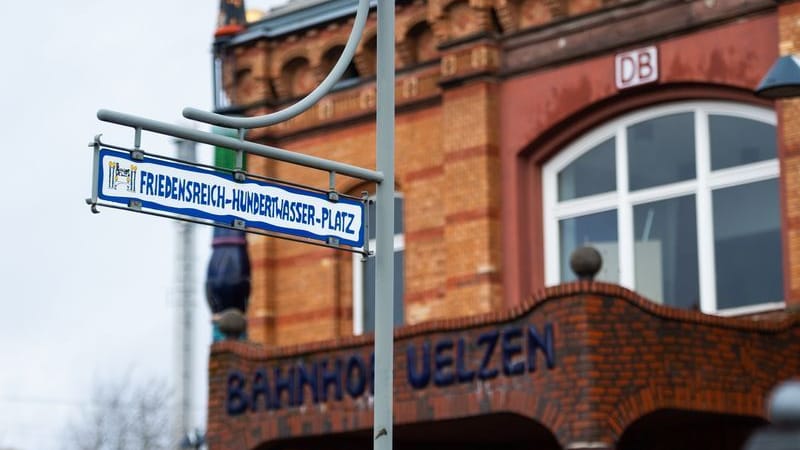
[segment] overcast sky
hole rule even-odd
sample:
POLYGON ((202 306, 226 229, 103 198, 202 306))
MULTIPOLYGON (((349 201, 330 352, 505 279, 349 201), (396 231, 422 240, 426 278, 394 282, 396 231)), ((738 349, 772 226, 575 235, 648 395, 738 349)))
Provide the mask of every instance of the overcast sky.
MULTIPOLYGON (((90 195, 91 152, 87 144, 100 132, 106 142, 131 147, 134 134, 128 129, 98 121, 95 114, 98 108, 108 108, 179 124, 184 105, 211 109, 210 49, 219 0, 146 0, 4 1, 0 82, 0 131, 2 151, 0 166, 0 307, 0 448, 35 450, 61 449, 64 424, 88 406, 92 383, 118 379, 132 370, 134 379, 160 378, 173 383, 173 345, 176 296, 175 267, 176 224, 168 220, 108 209, 95 216, 83 202, 90 195)), ((210 334, 208 309, 202 296, 202 284, 209 253, 210 229, 201 226, 195 232, 197 244, 196 363, 197 423, 202 426, 205 418, 206 362, 210 334)), ((175 150, 170 138, 146 133, 141 144, 150 152, 173 154, 175 150)), ((252 0, 246 6, 265 9, 276 0, 252 0)), ((198 149, 205 161, 210 160, 210 148, 198 149)))

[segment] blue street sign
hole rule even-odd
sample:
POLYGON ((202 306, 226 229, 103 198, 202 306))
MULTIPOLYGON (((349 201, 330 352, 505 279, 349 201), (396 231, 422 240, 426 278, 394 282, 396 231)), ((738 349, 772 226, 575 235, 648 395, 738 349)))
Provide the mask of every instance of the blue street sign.
POLYGON ((104 148, 99 151, 99 175, 96 194, 100 199, 129 206, 135 204, 145 208, 224 223, 231 225, 236 220, 242 220, 246 226, 326 242, 333 237, 341 244, 357 247, 364 245, 364 204, 354 199, 340 197, 338 201, 330 201, 325 193, 254 180, 235 181, 232 174, 165 160, 147 157, 140 161, 132 159, 129 153, 104 148))

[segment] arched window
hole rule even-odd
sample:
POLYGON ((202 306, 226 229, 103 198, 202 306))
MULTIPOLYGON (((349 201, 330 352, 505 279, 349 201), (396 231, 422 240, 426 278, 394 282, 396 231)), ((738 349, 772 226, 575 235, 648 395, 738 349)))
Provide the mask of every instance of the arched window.
POLYGON ((415 25, 408 31, 407 40, 411 46, 412 50, 411 57, 411 65, 419 64, 434 60, 438 55, 437 44, 432 30, 427 22, 420 22, 415 25))
POLYGON ((286 94, 293 98, 302 96, 310 92, 316 85, 316 80, 312 69, 308 60, 302 57, 298 57, 291 60, 283 67, 281 76, 283 85, 288 91, 286 94))
POLYGON ((761 108, 725 102, 691 102, 654 107, 629 114, 602 126, 577 140, 543 167, 543 183, 546 283, 550 285, 574 279, 568 263, 570 253, 580 245, 592 245, 602 253, 604 262, 598 279, 626 286, 659 303, 707 312, 739 314, 782 306, 782 258, 775 120, 774 112, 761 108))
MULTIPOLYGON (((361 254, 353 254, 353 333, 358 335, 368 332, 374 331, 375 315, 374 305, 375 287, 375 255, 363 260, 361 254)), ((404 239, 403 216, 403 196, 395 191, 394 200, 394 228, 395 232, 393 241, 394 257, 394 321, 395 326, 404 324, 404 308, 403 304, 404 288, 404 239)), ((369 247, 374 251, 376 244, 376 209, 375 204, 372 200, 369 204, 369 247)))
MULTIPOLYGON (((344 45, 338 45, 327 50, 322 56, 321 69, 321 73, 327 75, 331 70, 339 59, 345 47, 344 45)), ((348 85, 359 78, 359 73, 353 61, 351 61, 338 82, 336 86, 348 85)))

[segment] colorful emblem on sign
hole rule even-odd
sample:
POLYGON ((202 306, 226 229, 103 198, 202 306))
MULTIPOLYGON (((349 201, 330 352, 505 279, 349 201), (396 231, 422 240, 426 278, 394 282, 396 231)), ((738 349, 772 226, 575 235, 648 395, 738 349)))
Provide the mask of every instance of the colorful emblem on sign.
POLYGON ((110 173, 108 178, 109 188, 113 190, 123 190, 129 192, 133 192, 136 178, 137 166, 132 164, 129 165, 125 168, 121 167, 120 163, 116 161, 109 161, 109 171, 110 173))

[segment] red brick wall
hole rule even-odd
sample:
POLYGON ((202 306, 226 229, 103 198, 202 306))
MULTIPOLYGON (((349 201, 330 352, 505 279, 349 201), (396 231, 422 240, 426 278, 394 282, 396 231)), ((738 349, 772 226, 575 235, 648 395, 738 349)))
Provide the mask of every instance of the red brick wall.
MULTIPOLYGON (((781 380, 800 375, 800 324, 796 317, 776 322, 756 322, 746 319, 721 318, 658 306, 624 289, 606 284, 581 282, 549 289, 508 313, 495 313, 433 322, 399 329, 395 340, 395 421, 397 425, 509 412, 536 420, 550 430, 563 448, 578 442, 603 442, 612 446, 635 420, 656 410, 673 409, 758 417, 764 416, 764 397, 781 380), (486 348, 477 339, 492 332, 500 334, 486 369, 498 370, 497 376, 481 381, 477 375, 472 380, 440 387, 431 380, 425 388, 413 390, 407 377, 407 348, 416 348, 417 370, 423 345, 431 346, 431 376, 456 374, 458 339, 466 343, 464 372, 480 370, 486 348), (525 336, 510 336, 504 345, 502 335, 513 329, 525 330, 532 324, 542 336, 547 325, 552 325, 554 347, 552 368, 548 367, 543 352, 536 352, 536 370, 527 369, 525 336), (523 363, 523 374, 508 376, 503 374, 503 346, 510 348, 519 345, 521 350, 509 352, 508 363, 523 363), (449 340, 454 346, 440 350, 439 357, 452 360, 436 370, 436 344, 449 340)), ((281 409, 267 409, 263 404, 232 416, 225 409, 229 375, 240 373, 246 384, 242 392, 251 395, 254 373, 261 368, 271 377, 276 366, 285 375, 289 368, 358 355, 368 363, 373 342, 366 336, 267 350, 257 345, 231 341, 214 344, 211 352, 208 441, 214 449, 251 449, 274 440, 369 429, 373 420, 368 392, 353 399, 345 393, 342 400, 313 403, 311 388, 304 387, 304 405, 287 406, 288 395, 283 393, 281 409)), ((367 438, 355 447, 372 445, 367 438)))
POLYGON ((755 97, 752 91, 775 59, 777 46, 775 29, 777 25, 776 16, 769 14, 698 31, 676 38, 654 40, 640 45, 656 44, 660 60, 660 76, 657 84, 619 93, 614 82, 614 51, 563 66, 545 69, 506 80, 500 87, 500 120, 503 210, 502 215, 506 298, 510 305, 544 286, 543 251, 541 223, 540 173, 542 164, 565 145, 586 131, 634 108, 645 107, 659 102, 695 99, 728 99, 759 104, 771 104, 755 97))
MULTIPOLYGON (((441 103, 398 113, 396 128, 397 189, 405 198, 406 281, 405 286, 406 322, 411 324, 433 319, 486 312, 500 304, 499 175, 497 152, 495 84, 479 83, 447 91, 441 103)), ((268 344, 281 345, 352 335, 352 255, 289 242, 255 239, 250 245, 254 268, 253 305, 250 311, 251 339, 268 344), (268 336, 264 329, 267 325, 275 328, 268 336), (268 314, 275 317, 270 323, 263 320, 268 314)), ((366 120, 343 128, 327 129, 295 135, 280 140, 281 147, 364 167, 375 167, 375 126, 366 120)), ((253 167, 279 179, 326 187, 327 174, 287 164, 269 163, 251 158, 253 167)), ((374 193, 374 186, 366 186, 355 180, 339 177, 338 190, 359 196, 363 189, 374 193)))
MULTIPOLYGON (((500 206, 496 82, 468 81, 442 88, 431 82, 431 68, 425 68, 397 80, 399 110, 396 125, 396 188, 405 198, 405 322, 412 324, 434 319, 482 313, 502 306, 499 211, 500 206)), ((352 255, 316 247, 267 239, 253 239, 250 244, 254 281, 249 319, 251 340, 269 345, 284 345, 352 335, 352 255)), ((333 94, 328 109, 317 107, 290 122, 272 134, 260 129, 250 136, 287 149, 368 168, 375 167, 375 128, 369 113, 374 105, 362 102, 355 108, 368 114, 347 110, 354 101, 368 100, 375 87, 366 85, 359 90, 333 94), (331 126, 326 115, 351 117, 346 126, 331 126)), ((251 158, 251 168, 273 177, 323 188, 327 187, 327 174, 296 166, 251 158)), ((375 192, 373 187, 345 177, 337 177, 337 190, 359 196, 364 191, 375 192)), ((470 75, 493 63, 488 52, 480 47, 476 62, 462 68, 470 75)), ((455 59, 471 58, 471 47, 454 50, 455 59)), ((449 75, 451 81, 461 77, 459 69, 449 75)))
MULTIPOLYGON (((783 205, 784 275, 784 290, 787 300, 787 309, 800 310, 800 99, 785 99, 778 101, 779 145, 782 179, 781 185, 783 205)), ((780 5, 778 11, 779 55, 796 54, 800 49, 800 2, 787 2, 780 5)))
MULTIPOLYGON (((776 17, 774 3, 764 0, 634 2, 499 0, 495 2, 435 0, 398 5, 396 38, 398 51, 396 152, 398 189, 405 197, 406 260, 405 321, 409 323, 475 314, 515 305, 544 285, 540 165, 581 133, 632 108, 678 99, 721 98, 764 104, 750 92, 777 55, 779 24, 783 48, 793 44, 793 21, 776 17), (657 84, 621 93, 614 86, 614 52, 651 44, 659 48, 660 79, 657 84), (416 38, 408 33, 420 23, 428 23, 437 47, 437 58, 422 65, 414 60, 416 38)), ((254 282, 249 319, 251 339, 268 345, 283 345, 351 335, 352 327, 351 255, 270 239, 252 238, 250 247, 254 265, 254 282)), ((366 167, 374 167, 374 83, 367 78, 374 69, 367 44, 359 46, 356 63, 365 76, 359 85, 332 93, 307 112, 286 123, 250 132, 249 139, 366 167)), ((305 57, 313 72, 323 70, 321 56, 329 46, 342 42, 349 31, 349 19, 327 25, 324 29, 299 32, 234 50, 236 69, 249 68, 235 99, 242 104, 265 102, 266 106, 250 108, 247 114, 263 114, 291 102, 282 71, 292 58, 305 57), (275 92, 263 88, 272 82, 275 92)), ((783 159, 786 187, 786 274, 793 275, 799 266, 800 233, 794 231, 794 172, 792 159, 783 159)), ((258 172, 323 188, 327 186, 327 174, 282 164, 253 160, 250 165, 258 172)), ((355 194, 375 189, 340 177, 337 189, 355 194)), ((800 292, 800 277, 786 276, 787 292, 800 292)), ((783 125, 786 151, 791 152, 791 128, 783 125)), ((792 120, 792 103, 784 103, 785 124, 792 120)), ((373 15, 368 22, 368 39, 375 32, 373 15)), ((780 9, 791 16, 794 7, 787 4, 780 9)))

